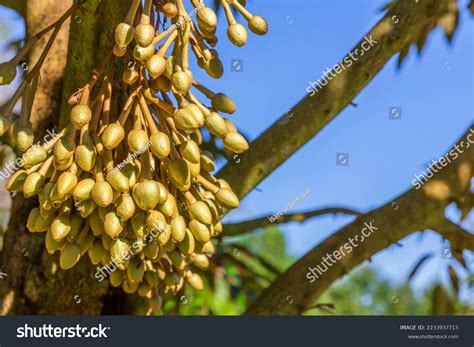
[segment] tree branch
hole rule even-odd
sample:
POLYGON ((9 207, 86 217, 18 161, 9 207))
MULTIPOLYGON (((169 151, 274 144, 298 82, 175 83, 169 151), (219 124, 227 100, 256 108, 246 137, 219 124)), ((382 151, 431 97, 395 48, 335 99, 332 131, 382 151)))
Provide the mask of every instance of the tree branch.
POLYGON ((309 219, 329 214, 345 214, 358 216, 362 214, 357 211, 350 209, 338 207, 333 207, 309 211, 283 215, 279 216, 275 221, 271 221, 270 216, 264 216, 251 220, 244 221, 242 222, 225 224, 224 227, 223 237, 237 236, 257 229, 266 227, 272 224, 277 225, 292 222, 296 222, 303 223, 309 219))
POLYGON ((26 0, 0 0, 0 6, 3 6, 11 9, 19 13, 22 17, 26 17, 26 0))
POLYGON ((349 54, 343 59, 354 63, 339 73, 333 78, 317 93, 313 96, 308 95, 255 140, 251 143, 250 150, 243 154, 239 163, 230 162, 220 171, 218 176, 228 181, 238 196, 242 198, 313 137, 342 111, 364 88, 394 55, 411 44, 418 41, 428 34, 442 16, 448 12, 448 6, 451 0, 426 0, 418 3, 414 1, 397 1, 378 24, 371 30, 351 52, 362 51, 361 44, 368 38, 372 37, 378 43, 354 60, 349 54), (396 25, 392 19, 396 15, 399 21, 396 25))
POLYGON ((434 228, 436 232, 449 241, 453 250, 459 250, 461 251, 465 249, 469 250, 474 251, 474 235, 457 224, 452 222, 445 218, 440 222, 438 226, 434 228))
MULTIPOLYGON (((393 201, 358 218, 352 223, 334 233, 305 255, 289 269, 275 280, 257 299, 248 309, 247 314, 258 315, 293 314, 300 314, 313 304, 317 298, 335 282, 354 268, 377 253, 410 234, 420 230, 433 229, 442 224, 444 220, 444 210, 449 204, 465 191, 467 182, 472 178, 474 165, 474 146, 469 146, 458 158, 433 176, 421 189, 412 188, 393 201), (328 260, 328 255, 334 255, 335 249, 345 255, 336 262, 324 265, 324 259, 328 260), (317 277, 310 283, 309 269, 316 269, 319 264, 321 270, 317 277), (370 223, 376 228, 369 236, 363 234, 364 229, 366 234, 370 223), (464 175, 467 166, 470 178, 464 175), (289 295, 293 299, 290 305, 287 299, 289 295), (348 244, 352 245, 352 250, 348 251, 348 244), (357 245, 353 245, 349 240, 356 241, 357 245)), ((456 242, 466 242, 466 247, 472 246, 472 240, 453 226, 447 230, 442 232, 456 242)), ((470 129, 458 143, 449 153, 457 148, 464 148, 469 135, 473 137, 474 130, 470 129)))

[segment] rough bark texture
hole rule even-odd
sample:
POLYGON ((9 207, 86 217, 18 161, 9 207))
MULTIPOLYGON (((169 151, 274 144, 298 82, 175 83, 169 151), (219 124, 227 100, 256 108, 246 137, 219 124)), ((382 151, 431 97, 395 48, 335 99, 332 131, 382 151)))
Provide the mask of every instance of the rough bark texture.
MULTIPOLYGON (((8 274, 2 281, 0 288, 0 314, 77 314, 100 314, 104 308, 104 302, 108 302, 104 295, 108 293, 108 286, 104 283, 100 284, 93 276, 93 269, 88 260, 83 258, 75 268, 69 271, 62 271, 58 265, 58 255, 49 256, 44 248, 44 234, 35 235, 26 231, 25 222, 33 203, 17 195, 12 206, 12 217, 5 238, 4 250, 1 256, 4 272, 8 274)), ((61 109, 61 125, 67 122, 68 110, 67 99, 71 93, 82 86, 90 77, 90 73, 96 64, 106 45, 116 23, 126 15, 128 0, 114 1, 88 0, 82 9, 76 11, 71 22, 69 45, 68 38, 69 25, 65 24, 49 55, 42 71, 39 88, 35 101, 32 119, 35 129, 42 135, 46 129, 51 129, 57 126, 61 109)), ((28 35, 33 34, 59 18, 71 5, 72 1, 40 0, 29 0, 26 6, 26 19, 28 35)), ((30 55, 30 67, 41 52, 41 44, 30 55)))
MULTIPOLYGON (((247 314, 254 315, 297 315, 302 313, 314 304, 316 299, 335 282, 364 261, 369 259, 375 254, 414 232, 430 229, 442 228, 441 234, 450 241, 454 251, 458 251, 461 246, 467 249, 474 249, 474 235, 445 227, 444 211, 448 204, 459 199, 469 188, 469 180, 473 176, 474 162, 474 146, 472 145, 455 161, 438 173, 420 189, 413 188, 385 205, 358 218, 352 223, 331 235, 303 257, 284 273, 265 290, 248 309, 247 314), (310 268, 316 268, 319 264, 324 271, 323 258, 337 250, 344 249, 344 244, 358 235, 360 241, 361 230, 370 222, 377 228, 371 236, 365 238, 363 242, 358 241, 358 246, 333 265, 327 267, 327 271, 311 283, 307 275, 310 268)), ((474 136, 469 130, 461 141, 467 143, 466 136, 470 134, 473 140, 474 136)))

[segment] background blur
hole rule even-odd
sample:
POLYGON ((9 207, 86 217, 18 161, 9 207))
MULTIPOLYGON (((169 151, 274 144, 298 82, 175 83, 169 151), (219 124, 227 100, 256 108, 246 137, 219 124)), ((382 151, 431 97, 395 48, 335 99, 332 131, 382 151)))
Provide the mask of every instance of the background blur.
MULTIPOLYGON (((431 160, 441 157, 474 120, 474 79, 473 68, 474 54, 473 19, 462 9, 459 27, 450 46, 438 27, 429 38, 423 54, 418 56, 414 47, 399 70, 396 56, 355 99, 356 107, 350 106, 319 134, 243 200, 241 207, 228 215, 225 222, 233 222, 276 213, 307 189, 312 189, 290 212, 333 206, 343 206, 365 212, 389 201, 410 187, 415 174, 421 174, 431 160), (348 166, 336 166, 336 153, 348 153, 348 166), (389 119, 389 107, 401 107, 400 119, 389 119)), ((309 82, 321 78, 323 71, 340 61, 383 15, 382 8, 386 0, 292 0, 248 1, 248 8, 253 12, 264 15, 270 25, 269 34, 264 38, 251 35, 248 44, 242 49, 234 47, 225 38, 225 26, 220 26, 218 50, 227 71, 219 81, 211 80, 199 69, 193 68, 197 79, 214 90, 224 92, 233 98, 239 109, 231 119, 252 141, 305 95, 309 82)), ((310 313, 367 314, 428 314, 435 311, 431 298, 453 297, 447 266, 451 261, 448 250, 440 237, 430 232, 413 235, 379 254, 334 286, 320 301, 323 305, 310 313), (419 259, 428 253, 432 254, 409 283, 408 276, 419 259)), ((293 223, 277 228, 256 231, 252 236, 239 240, 277 267, 283 270, 333 232, 350 222, 353 218, 328 216, 301 224, 293 223)), ((244 307, 237 293, 233 293, 237 284, 228 276, 217 282, 211 303, 205 294, 186 294, 181 301, 188 306, 182 313, 203 313, 204 306, 214 313, 231 314, 240 313, 244 307)), ((0 7, 0 60, 4 61, 14 54, 9 49, 9 43, 22 39, 24 35, 24 21, 13 12, 0 7)), ((460 302, 451 302, 453 312, 466 313, 474 307, 474 291, 467 272, 459 268, 461 277, 460 302)), ((14 89, 0 88, 0 104, 4 102, 14 89)), ((459 214, 454 207, 445 212, 452 221, 459 222, 459 214)), ((0 206, 4 210, 8 207, 9 194, 2 192, 0 206)), ((474 214, 462 226, 474 233, 474 214)), ((469 267, 474 270, 474 255, 470 254, 469 267)))

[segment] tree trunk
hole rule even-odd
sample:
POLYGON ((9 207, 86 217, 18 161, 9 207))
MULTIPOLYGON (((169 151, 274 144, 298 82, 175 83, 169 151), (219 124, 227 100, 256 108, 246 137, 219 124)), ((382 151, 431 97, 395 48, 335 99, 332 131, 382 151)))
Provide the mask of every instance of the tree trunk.
MULTIPOLYGON (((117 300, 113 300, 114 305, 109 305, 108 286, 105 282, 101 284, 93 276, 93 269, 86 256, 72 270, 64 271, 58 267, 58 253, 52 256, 47 253, 44 246, 44 234, 33 234, 28 232, 25 225, 28 214, 36 202, 32 199, 28 200, 19 195, 13 201, 11 219, 5 236, 4 249, 0 257, 3 266, 1 270, 8 275, 1 280, 0 293, 0 314, 30 314, 73 315, 110 313, 120 311, 124 305, 118 305, 117 300), (109 306, 114 307, 114 311, 110 310, 109 306)), ((41 71, 41 76, 32 114, 31 120, 40 141, 46 129, 50 129, 67 124, 70 107, 67 102, 69 96, 89 79, 91 72, 107 45, 117 23, 124 18, 129 4, 128 0, 115 1, 107 0, 89 0, 72 15, 71 26, 69 31, 69 21, 65 23, 53 46, 41 71)), ((73 1, 41 0, 30 0, 26 3, 25 16, 28 37, 32 35, 58 19, 71 5, 73 1)), ((45 37, 30 54, 29 65, 33 66, 41 53, 47 39, 45 37)), ((118 301, 123 301, 121 296, 118 301)))

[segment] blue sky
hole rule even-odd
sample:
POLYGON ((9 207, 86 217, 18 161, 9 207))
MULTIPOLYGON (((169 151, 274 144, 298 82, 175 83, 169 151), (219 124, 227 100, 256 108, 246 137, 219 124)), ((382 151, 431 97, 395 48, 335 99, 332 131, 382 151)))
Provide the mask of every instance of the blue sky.
MULTIPOLYGON (((452 45, 448 45, 444 36, 439 28, 431 35, 422 56, 417 57, 414 47, 401 70, 396 70, 396 56, 355 99, 356 107, 348 107, 320 133, 260 185, 261 191, 254 191, 244 199, 240 208, 227 216, 225 221, 236 221, 266 214, 271 215, 285 206, 309 187, 312 192, 295 206, 294 211, 332 205, 342 205, 368 211, 391 200, 410 187, 415 174, 421 173, 428 162, 441 156, 473 121, 473 57, 473 18, 462 8, 460 25, 452 45), (338 152, 349 153, 349 166, 345 167, 335 165, 338 152), (402 108, 401 120, 389 120, 389 109, 392 105, 402 108)), ((309 82, 320 78, 322 72, 342 59, 383 15, 380 9, 386 1, 372 0, 273 0, 269 2, 248 0, 250 10, 265 16, 270 26, 269 35, 262 37, 251 34, 245 48, 236 48, 226 41, 224 19, 221 13, 220 40, 217 48, 227 71, 221 80, 212 80, 199 70, 194 69, 196 78, 213 90, 227 93, 238 105, 238 110, 230 119, 253 140, 304 96, 309 82), (230 72, 232 59, 243 59, 242 72, 230 72)), ((426 252, 436 252, 439 256, 427 263, 413 284, 419 289, 434 281, 447 280, 447 274, 441 271, 448 260, 441 257, 443 247, 440 237, 429 232, 421 240, 418 234, 402 240, 402 248, 394 246, 375 256, 371 265, 387 278, 398 283, 405 280, 416 260, 426 252)), ((300 256, 352 219, 327 217, 300 225, 293 223, 283 227, 292 255, 300 256)), ((9 11, 0 10, 0 44, 12 38, 20 38, 23 32, 23 24, 9 11), (5 24, 12 32, 6 36, 5 24)), ((451 211, 450 215, 456 218, 456 213, 451 211)))

